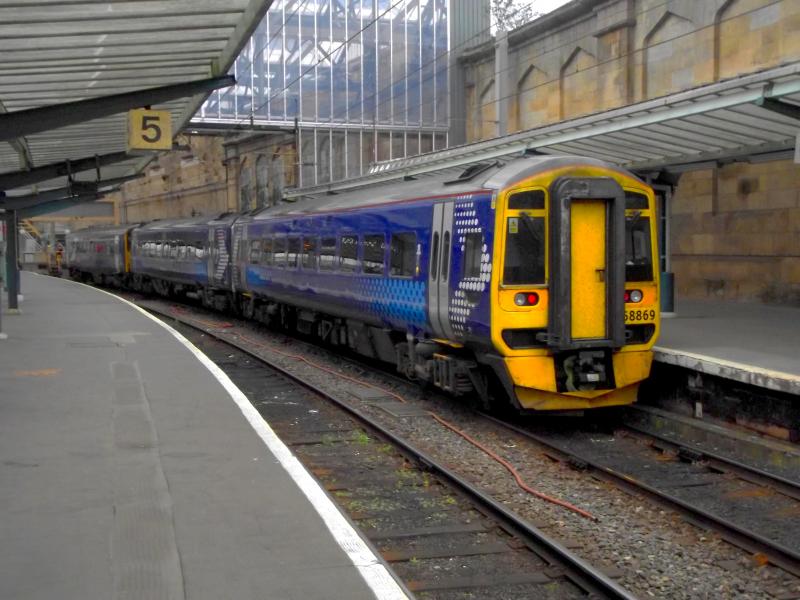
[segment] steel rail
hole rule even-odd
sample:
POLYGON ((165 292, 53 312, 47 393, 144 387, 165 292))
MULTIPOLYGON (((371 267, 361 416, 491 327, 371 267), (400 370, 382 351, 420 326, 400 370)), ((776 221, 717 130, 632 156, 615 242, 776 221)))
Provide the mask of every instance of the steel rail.
POLYGON ((764 554, 770 563, 796 576, 800 576, 800 553, 783 545, 696 506, 623 473, 599 463, 590 458, 562 446, 544 437, 485 413, 480 412, 483 417, 496 424, 512 431, 562 456, 590 469, 604 479, 627 491, 643 495, 661 504, 686 515, 695 523, 715 531, 732 544, 750 552, 764 554))
POLYGON ((184 318, 138 302, 133 302, 141 308, 175 321, 210 336, 252 357, 314 393, 335 404, 369 428, 395 445, 404 453, 426 468, 442 477, 479 505, 512 532, 522 539, 545 561, 563 567, 568 578, 589 594, 595 594, 605 598, 623 600, 636 600, 636 596, 615 582, 604 573, 573 553, 565 547, 454 472, 428 453, 416 447, 387 429, 364 413, 319 387, 286 369, 282 366, 256 353, 245 345, 217 334, 212 330, 201 327, 184 318))
POLYGON ((662 444, 669 446, 673 451, 687 450, 690 456, 694 455, 693 460, 702 461, 717 470, 729 472, 741 479, 760 486, 769 487, 782 494, 800 502, 800 482, 792 480, 726 456, 651 432, 630 424, 622 424, 622 427, 631 431, 638 437, 651 438, 662 444))

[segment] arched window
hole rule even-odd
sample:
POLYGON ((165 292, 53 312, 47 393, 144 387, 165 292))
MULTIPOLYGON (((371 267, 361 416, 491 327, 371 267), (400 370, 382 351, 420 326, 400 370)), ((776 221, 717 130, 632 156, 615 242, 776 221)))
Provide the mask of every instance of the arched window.
POLYGON ((269 205, 274 206, 281 203, 284 184, 284 167, 283 156, 280 154, 275 154, 270 163, 268 182, 269 182, 269 205))
POLYGON ((256 162, 256 208, 262 208, 268 205, 268 181, 269 177, 268 168, 268 158, 264 155, 259 155, 256 162))
POLYGON ((251 200, 251 171, 246 164, 244 165, 241 170, 239 178, 239 208, 242 213, 252 209, 251 200))

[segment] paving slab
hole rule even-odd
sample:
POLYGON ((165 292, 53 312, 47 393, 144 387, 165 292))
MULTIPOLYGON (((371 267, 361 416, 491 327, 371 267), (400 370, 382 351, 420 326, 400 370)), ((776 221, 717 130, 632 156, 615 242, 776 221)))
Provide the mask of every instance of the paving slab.
POLYGON ((0 561, 0 598, 158 598, 221 599, 403 598, 404 594, 375 555, 354 550, 340 540, 355 531, 331 533, 330 521, 346 522, 323 516, 284 466, 287 455, 277 456, 217 377, 178 338, 134 308, 103 292, 64 280, 24 273, 21 284, 26 296, 19 315, 4 315, 2 325, 9 338, 0 342, 0 561))

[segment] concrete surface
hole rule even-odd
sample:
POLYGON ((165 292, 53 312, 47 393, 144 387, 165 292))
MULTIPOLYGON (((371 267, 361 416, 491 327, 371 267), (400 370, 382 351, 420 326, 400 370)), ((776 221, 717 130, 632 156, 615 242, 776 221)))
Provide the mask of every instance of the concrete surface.
POLYGON ((166 330, 124 303, 100 292, 62 280, 25 273, 21 284, 27 298, 19 315, 4 316, 3 326, 10 338, 0 342, 0 486, 0 598, 52 599, 129 598, 250 599, 374 598, 373 593, 312 506, 246 420, 217 379, 166 330))
POLYGON ((656 360, 771 389, 800 395, 800 308, 724 302, 707 302, 682 300, 677 303, 675 317, 662 319, 661 335, 656 345, 656 360))

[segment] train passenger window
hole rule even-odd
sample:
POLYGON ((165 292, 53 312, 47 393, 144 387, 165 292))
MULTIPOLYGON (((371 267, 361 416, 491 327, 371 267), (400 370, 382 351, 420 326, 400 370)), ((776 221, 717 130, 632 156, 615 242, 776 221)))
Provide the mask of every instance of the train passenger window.
POLYGON ((303 269, 315 270, 317 262, 316 250, 317 244, 317 239, 313 237, 303 237, 302 262, 303 269))
POLYGON ((625 191, 625 199, 626 209, 633 209, 646 210, 648 207, 648 199, 646 195, 637 192, 625 191))
POLYGON ((363 272, 366 274, 375 274, 382 275, 384 272, 385 250, 386 244, 384 234, 374 235, 365 235, 363 239, 363 272))
POLYGON ((340 237, 340 269, 343 271, 355 271, 358 265, 358 237, 355 235, 345 235, 340 237))
POLYGON ((250 240, 249 262, 253 264, 259 264, 261 257, 262 240, 250 240))
POLYGON ((545 193, 541 190, 529 190, 516 193, 510 196, 508 202, 508 208, 514 210, 540 210, 545 208, 545 193))
POLYGON ((298 268, 298 262, 301 251, 301 241, 299 237, 290 237, 288 240, 287 263, 287 268, 294 269, 298 268))
POLYGON ((272 265, 273 261, 273 239, 270 237, 262 239, 262 257, 261 261, 263 265, 272 265))
POLYGON ((273 263, 275 267, 284 268, 286 263, 287 239, 283 237, 274 238, 273 249, 273 263))
POLYGON ((336 238, 322 238, 320 247, 319 260, 319 266, 320 270, 332 270, 335 268, 336 246, 336 238))
POLYGON ((430 262, 430 276, 431 280, 435 280, 437 276, 438 269, 439 251, 439 232, 434 232, 433 239, 432 248, 430 262))
POLYGON ((483 250, 483 234, 474 232, 465 234, 463 265, 463 277, 468 278, 479 278, 481 274, 481 269, 483 250))
POLYGON ((205 247, 201 245, 198 244, 195 248, 195 254, 196 258, 203 260, 205 256, 205 247))
POLYGON ((415 233, 400 233, 398 234, 392 234, 390 245, 390 275, 397 277, 413 277, 415 273, 416 257, 416 247, 417 245, 415 233))
POLYGON ((441 281, 446 282, 448 278, 450 267, 450 247, 451 235, 448 230, 444 235, 442 242, 442 258, 440 270, 441 281))
POLYGON ((177 242, 172 242, 170 245, 170 251, 171 249, 170 256, 171 258, 176 259, 178 256, 179 246, 177 242))
POLYGON ((510 285, 545 284, 545 221, 543 217, 532 217, 524 213, 518 217, 509 217, 507 224, 506 250, 504 263, 503 284, 510 285))
POLYGON ((650 223, 649 218, 636 214, 626 217, 625 253, 626 275, 626 281, 653 281, 653 274, 651 248, 650 223))

